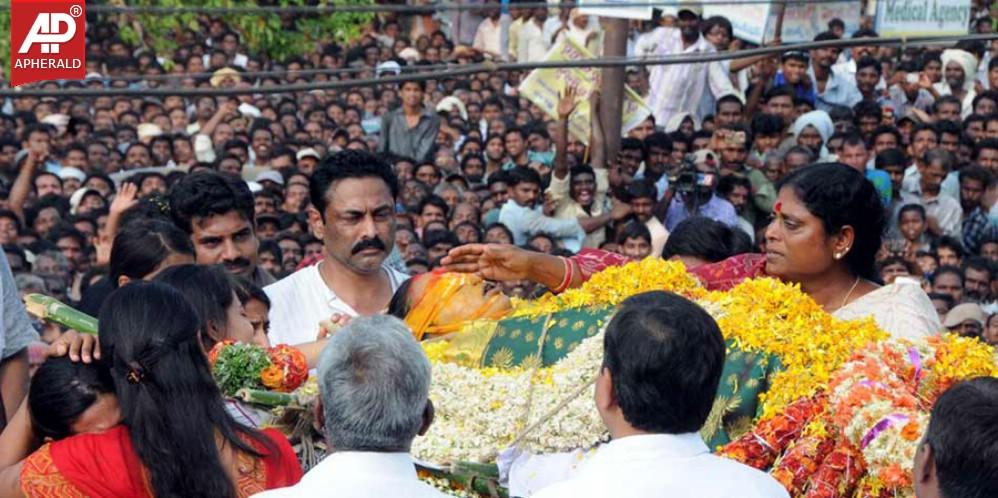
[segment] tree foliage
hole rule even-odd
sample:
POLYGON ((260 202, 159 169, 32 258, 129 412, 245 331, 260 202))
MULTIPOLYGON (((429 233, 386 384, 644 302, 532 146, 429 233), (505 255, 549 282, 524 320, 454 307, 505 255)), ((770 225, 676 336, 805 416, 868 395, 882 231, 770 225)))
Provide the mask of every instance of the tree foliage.
POLYGON ((11 21, 10 2, 6 0, 0 2, 0 26, 7 28, 7 34, 0 36, 0 71, 9 77, 9 73, 11 58, 10 33, 9 29, 11 25, 11 21))
MULTIPOLYGON (((280 15, 268 13, 254 14, 232 13, 218 16, 241 35, 243 44, 251 53, 264 54, 275 60, 282 60, 292 56, 303 56, 317 49, 318 44, 334 41, 343 42, 356 39, 373 18, 373 13, 340 12, 331 14, 286 14, 280 15)), ((168 56, 179 47, 187 31, 203 36, 200 22, 206 18, 203 14, 183 13, 168 15, 154 13, 142 13, 118 17, 119 32, 122 39, 134 46, 148 46, 158 54, 168 56)), ((312 5, 372 5, 374 0, 285 0, 267 1, 253 0, 238 2, 231 0, 205 0, 195 3, 188 0, 128 0, 127 5, 132 6, 154 5, 164 7, 200 6, 209 7, 242 7, 258 5, 299 6, 312 5)))

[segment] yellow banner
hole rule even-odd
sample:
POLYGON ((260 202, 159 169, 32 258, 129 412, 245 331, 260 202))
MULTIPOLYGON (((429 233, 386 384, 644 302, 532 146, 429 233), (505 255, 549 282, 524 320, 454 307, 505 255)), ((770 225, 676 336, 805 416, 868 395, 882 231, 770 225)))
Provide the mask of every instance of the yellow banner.
MULTIPOLYGON (((553 119, 557 119, 557 106, 561 95, 567 86, 574 86, 577 91, 577 107, 569 119, 569 133, 578 140, 588 145, 590 137, 590 106, 589 99, 599 75, 599 67, 573 67, 571 68, 542 68, 533 70, 518 88, 520 96, 525 97, 553 119)), ((625 86, 623 107, 622 132, 625 133, 642 122, 651 112, 639 94, 625 86)), ((575 42, 569 37, 563 37, 548 53, 544 61, 555 62, 581 60, 594 58, 593 54, 575 42)))

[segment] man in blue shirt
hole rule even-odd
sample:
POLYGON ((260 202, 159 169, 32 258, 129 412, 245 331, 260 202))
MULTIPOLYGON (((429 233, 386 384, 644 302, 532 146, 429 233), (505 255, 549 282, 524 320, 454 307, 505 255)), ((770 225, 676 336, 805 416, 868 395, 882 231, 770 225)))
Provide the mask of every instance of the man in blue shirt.
POLYGON ((560 241, 565 248, 573 252, 580 251, 586 233, 577 218, 561 219, 548 216, 535 206, 541 194, 541 177, 534 169, 518 167, 508 171, 509 198, 500 210, 498 221, 504 225, 512 232, 515 244, 522 247, 531 236, 540 233, 547 234, 560 241))
POLYGON ((810 63, 810 58, 807 52, 796 50, 783 53, 781 57, 781 70, 775 75, 773 87, 784 85, 791 87, 795 91, 795 96, 808 102, 813 106, 816 98, 814 86, 808 73, 808 67, 810 63))
POLYGON ((680 174, 674 186, 676 193, 671 202, 667 212, 665 224, 667 230, 672 231, 679 223, 692 216, 703 216, 723 223, 731 227, 738 227, 738 216, 731 203, 715 195, 715 190, 719 176, 714 165, 699 162, 693 170, 687 170, 680 174))

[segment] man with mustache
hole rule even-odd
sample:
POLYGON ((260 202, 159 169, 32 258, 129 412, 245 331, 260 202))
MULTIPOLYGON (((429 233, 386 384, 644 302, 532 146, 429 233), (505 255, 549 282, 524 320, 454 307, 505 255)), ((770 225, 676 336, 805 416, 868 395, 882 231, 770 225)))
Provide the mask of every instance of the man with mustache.
MULTIPOLYGON (((647 102, 653 112, 656 123, 666 124, 673 116, 685 113, 696 114, 698 118, 702 117, 698 111, 705 91, 715 98, 727 95, 734 95, 743 103, 743 95, 731 82, 726 65, 718 61, 713 62, 651 66, 649 78, 651 92, 647 102)), ((677 28, 662 26, 638 38, 635 47, 635 54, 641 57, 660 57, 665 56, 716 53, 716 48, 702 36, 699 29, 702 11, 700 3, 680 3, 678 10, 677 28)))
POLYGON ((271 321, 270 339, 273 344, 297 344, 316 340, 320 322, 336 315, 350 317, 376 314, 385 310, 395 290, 409 277, 387 265, 386 261, 394 245, 396 226, 394 203, 398 193, 398 182, 390 166, 372 154, 359 151, 347 150, 327 157, 317 167, 310 180, 310 196, 312 205, 308 213, 312 233, 324 242, 322 262, 308 266, 264 289, 272 303, 269 316, 271 321))
POLYGON ((255 210, 254 199, 246 183, 238 176, 210 171, 201 171, 188 175, 173 186, 169 196, 171 215, 175 224, 189 235, 195 249, 196 263, 201 264, 222 264, 229 274, 247 279, 261 287, 275 282, 275 278, 257 265, 259 241, 256 235, 253 222, 255 210))

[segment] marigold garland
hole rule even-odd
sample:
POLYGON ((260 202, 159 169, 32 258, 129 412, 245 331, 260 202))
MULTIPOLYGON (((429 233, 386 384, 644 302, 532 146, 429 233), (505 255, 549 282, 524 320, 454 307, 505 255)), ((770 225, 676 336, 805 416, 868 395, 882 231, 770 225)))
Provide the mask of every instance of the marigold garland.
POLYGON ((612 306, 635 294, 656 290, 667 290, 695 300, 706 293, 698 279, 687 272, 683 263, 666 261, 655 258, 648 258, 637 262, 633 262, 620 266, 612 266, 594 275, 580 287, 571 289, 557 295, 547 294, 538 299, 530 301, 515 299, 512 317, 528 316, 533 317, 542 316, 571 308, 612 306))
POLYGON ((885 339, 888 335, 878 328, 872 319, 860 321, 841 321, 829 315, 796 285, 787 284, 771 278, 760 278, 745 281, 728 292, 712 292, 703 299, 719 311, 714 315, 725 337, 733 340, 742 349, 772 354, 779 358, 784 370, 771 377, 769 390, 761 396, 764 417, 772 416, 797 399, 811 396, 827 386, 831 373, 842 364, 856 351, 871 343, 885 339))
POLYGON ((959 380, 998 373, 998 369, 992 359, 993 348, 976 340, 947 334, 913 341, 890 338, 859 350, 834 372, 801 436, 785 446, 767 437, 774 425, 788 419, 800 422, 796 405, 810 402, 807 398, 768 418, 762 418, 751 432, 721 449, 721 454, 764 470, 769 468, 775 455, 781 455, 772 469, 773 475, 784 484, 793 496, 838 498, 854 495, 861 498, 891 497, 895 498, 912 497, 912 463, 918 443, 927 428, 929 411, 940 393, 959 380), (821 442, 834 440, 837 448, 832 454, 822 455, 821 442))
MULTIPOLYGON (((796 496, 819 497, 909 495, 911 454, 927 423, 926 413, 938 395, 956 381, 982 375, 998 375, 993 349, 977 340, 948 335, 913 342, 890 339, 872 320, 843 321, 830 316, 797 286, 766 278, 748 280, 727 292, 708 292, 678 263, 651 259, 605 270, 579 288, 530 302, 516 302, 512 316, 540 316, 572 308, 614 305, 635 294, 655 290, 672 291, 698 301, 716 319, 725 337, 742 349, 774 355, 784 369, 770 376, 770 389, 761 396, 762 414, 753 431, 723 448, 720 454, 773 472, 796 496)), ((434 386, 430 392, 444 418, 426 438, 417 439, 414 451, 420 457, 439 462, 481 458, 503 448, 523 426, 524 391, 534 389, 530 421, 560 401, 563 394, 595 375, 602 354, 602 338, 598 335, 585 340, 576 351, 552 367, 534 371, 467 368, 457 364, 447 342, 430 343, 424 346, 434 363, 434 386)), ((567 451, 590 446, 606 436, 589 396, 580 396, 523 443, 524 449, 533 452, 567 451)))

